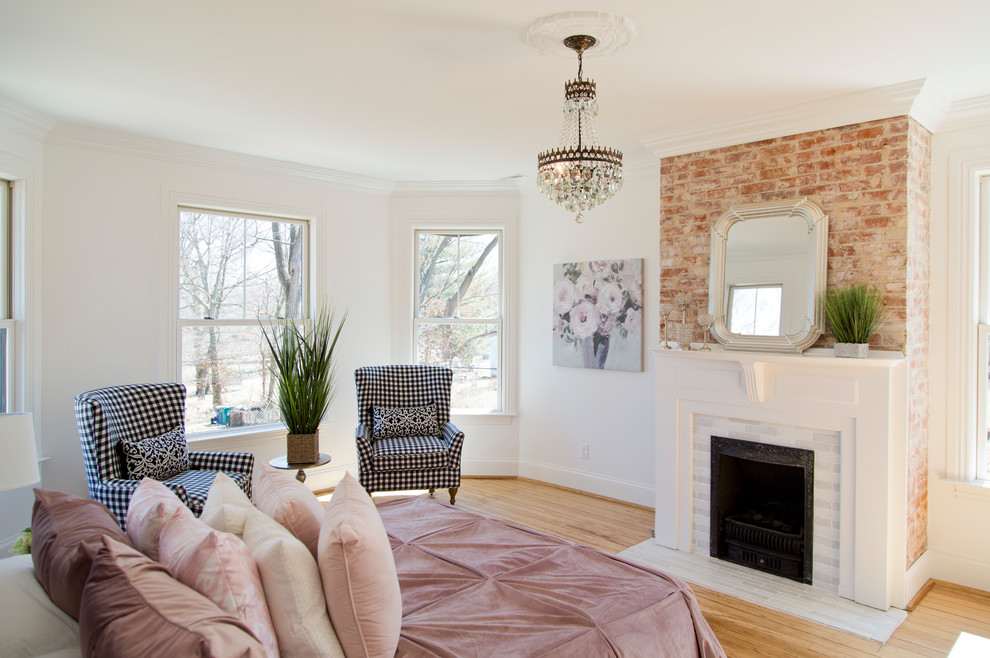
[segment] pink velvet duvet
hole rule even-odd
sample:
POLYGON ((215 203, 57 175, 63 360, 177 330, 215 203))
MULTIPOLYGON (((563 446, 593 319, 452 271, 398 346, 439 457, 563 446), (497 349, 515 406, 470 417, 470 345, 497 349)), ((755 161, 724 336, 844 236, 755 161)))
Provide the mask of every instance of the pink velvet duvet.
POLYGON ((402 594, 403 618, 397 656, 500 656, 595 657, 618 656, 639 657, 724 656, 721 646, 699 610, 694 594, 687 585, 675 577, 569 541, 424 498, 402 498, 377 505, 391 542, 402 594))

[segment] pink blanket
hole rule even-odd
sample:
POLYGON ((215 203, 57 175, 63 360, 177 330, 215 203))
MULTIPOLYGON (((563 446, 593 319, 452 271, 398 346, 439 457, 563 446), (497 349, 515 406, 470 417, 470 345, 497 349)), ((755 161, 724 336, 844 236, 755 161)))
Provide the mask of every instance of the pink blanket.
POLYGON ((378 507, 391 541, 403 598, 403 622, 397 656, 544 656, 548 657, 651 656, 725 656, 720 645, 701 613, 692 590, 675 577, 563 539, 424 498, 402 498, 379 503, 378 507))

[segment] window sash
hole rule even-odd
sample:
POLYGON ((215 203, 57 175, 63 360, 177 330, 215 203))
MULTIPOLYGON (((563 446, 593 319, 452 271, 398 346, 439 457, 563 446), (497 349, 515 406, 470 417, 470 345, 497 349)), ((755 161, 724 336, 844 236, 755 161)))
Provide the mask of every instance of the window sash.
POLYGON ((8 319, 12 317, 12 307, 11 303, 12 293, 13 267, 12 234, 12 186, 9 181, 0 180, 0 319, 8 319))
MULTIPOLYGON (((300 305, 304 319, 309 316, 311 287, 310 274, 311 267, 310 260, 311 255, 310 244, 311 237, 310 224, 307 220, 295 219, 274 215, 218 210, 207 207, 187 205, 179 205, 176 210, 179 221, 177 228, 181 233, 181 217, 183 213, 193 213, 224 217, 237 220, 244 220, 267 223, 274 222, 281 224, 290 224, 299 226, 302 230, 301 240, 302 268, 300 285, 302 289, 300 305)), ((183 316, 180 293, 177 299, 179 303, 176 316, 180 322, 201 320, 201 318, 183 316)), ((242 324, 253 322, 259 318, 230 318, 235 322, 242 324)), ((242 255, 245 260, 241 263, 242 271, 246 271, 246 266, 247 251, 242 255)), ((284 319, 266 315, 261 317, 262 320, 279 320, 284 319)), ((180 265, 178 276, 181 285, 182 274, 180 265)), ((246 298, 242 304, 242 309, 247 309, 246 298)), ((241 292, 246 295, 246 288, 241 292)))

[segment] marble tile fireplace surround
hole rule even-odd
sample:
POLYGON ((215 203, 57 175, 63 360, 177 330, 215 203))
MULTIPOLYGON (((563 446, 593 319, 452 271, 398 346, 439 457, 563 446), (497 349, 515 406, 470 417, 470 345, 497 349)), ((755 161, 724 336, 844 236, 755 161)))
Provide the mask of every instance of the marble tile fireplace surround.
POLYGON ((907 363, 900 353, 878 352, 865 359, 836 359, 830 350, 809 350, 802 355, 753 352, 692 352, 655 348, 654 353, 657 380, 656 455, 656 542, 666 547, 708 555, 710 529, 710 438, 717 436, 814 451, 813 585, 875 608, 904 607, 912 595, 906 568, 907 496, 906 486, 907 363))

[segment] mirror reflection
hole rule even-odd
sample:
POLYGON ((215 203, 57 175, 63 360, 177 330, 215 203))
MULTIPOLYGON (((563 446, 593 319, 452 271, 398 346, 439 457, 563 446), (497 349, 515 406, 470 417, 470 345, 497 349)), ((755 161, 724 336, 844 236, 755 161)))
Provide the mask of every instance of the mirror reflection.
POLYGON ((799 331, 805 326, 811 273, 808 263, 811 252, 811 239, 808 225, 799 218, 779 216, 759 218, 733 224, 727 232, 725 259, 725 296, 723 307, 730 333, 746 335, 781 336, 799 331))

